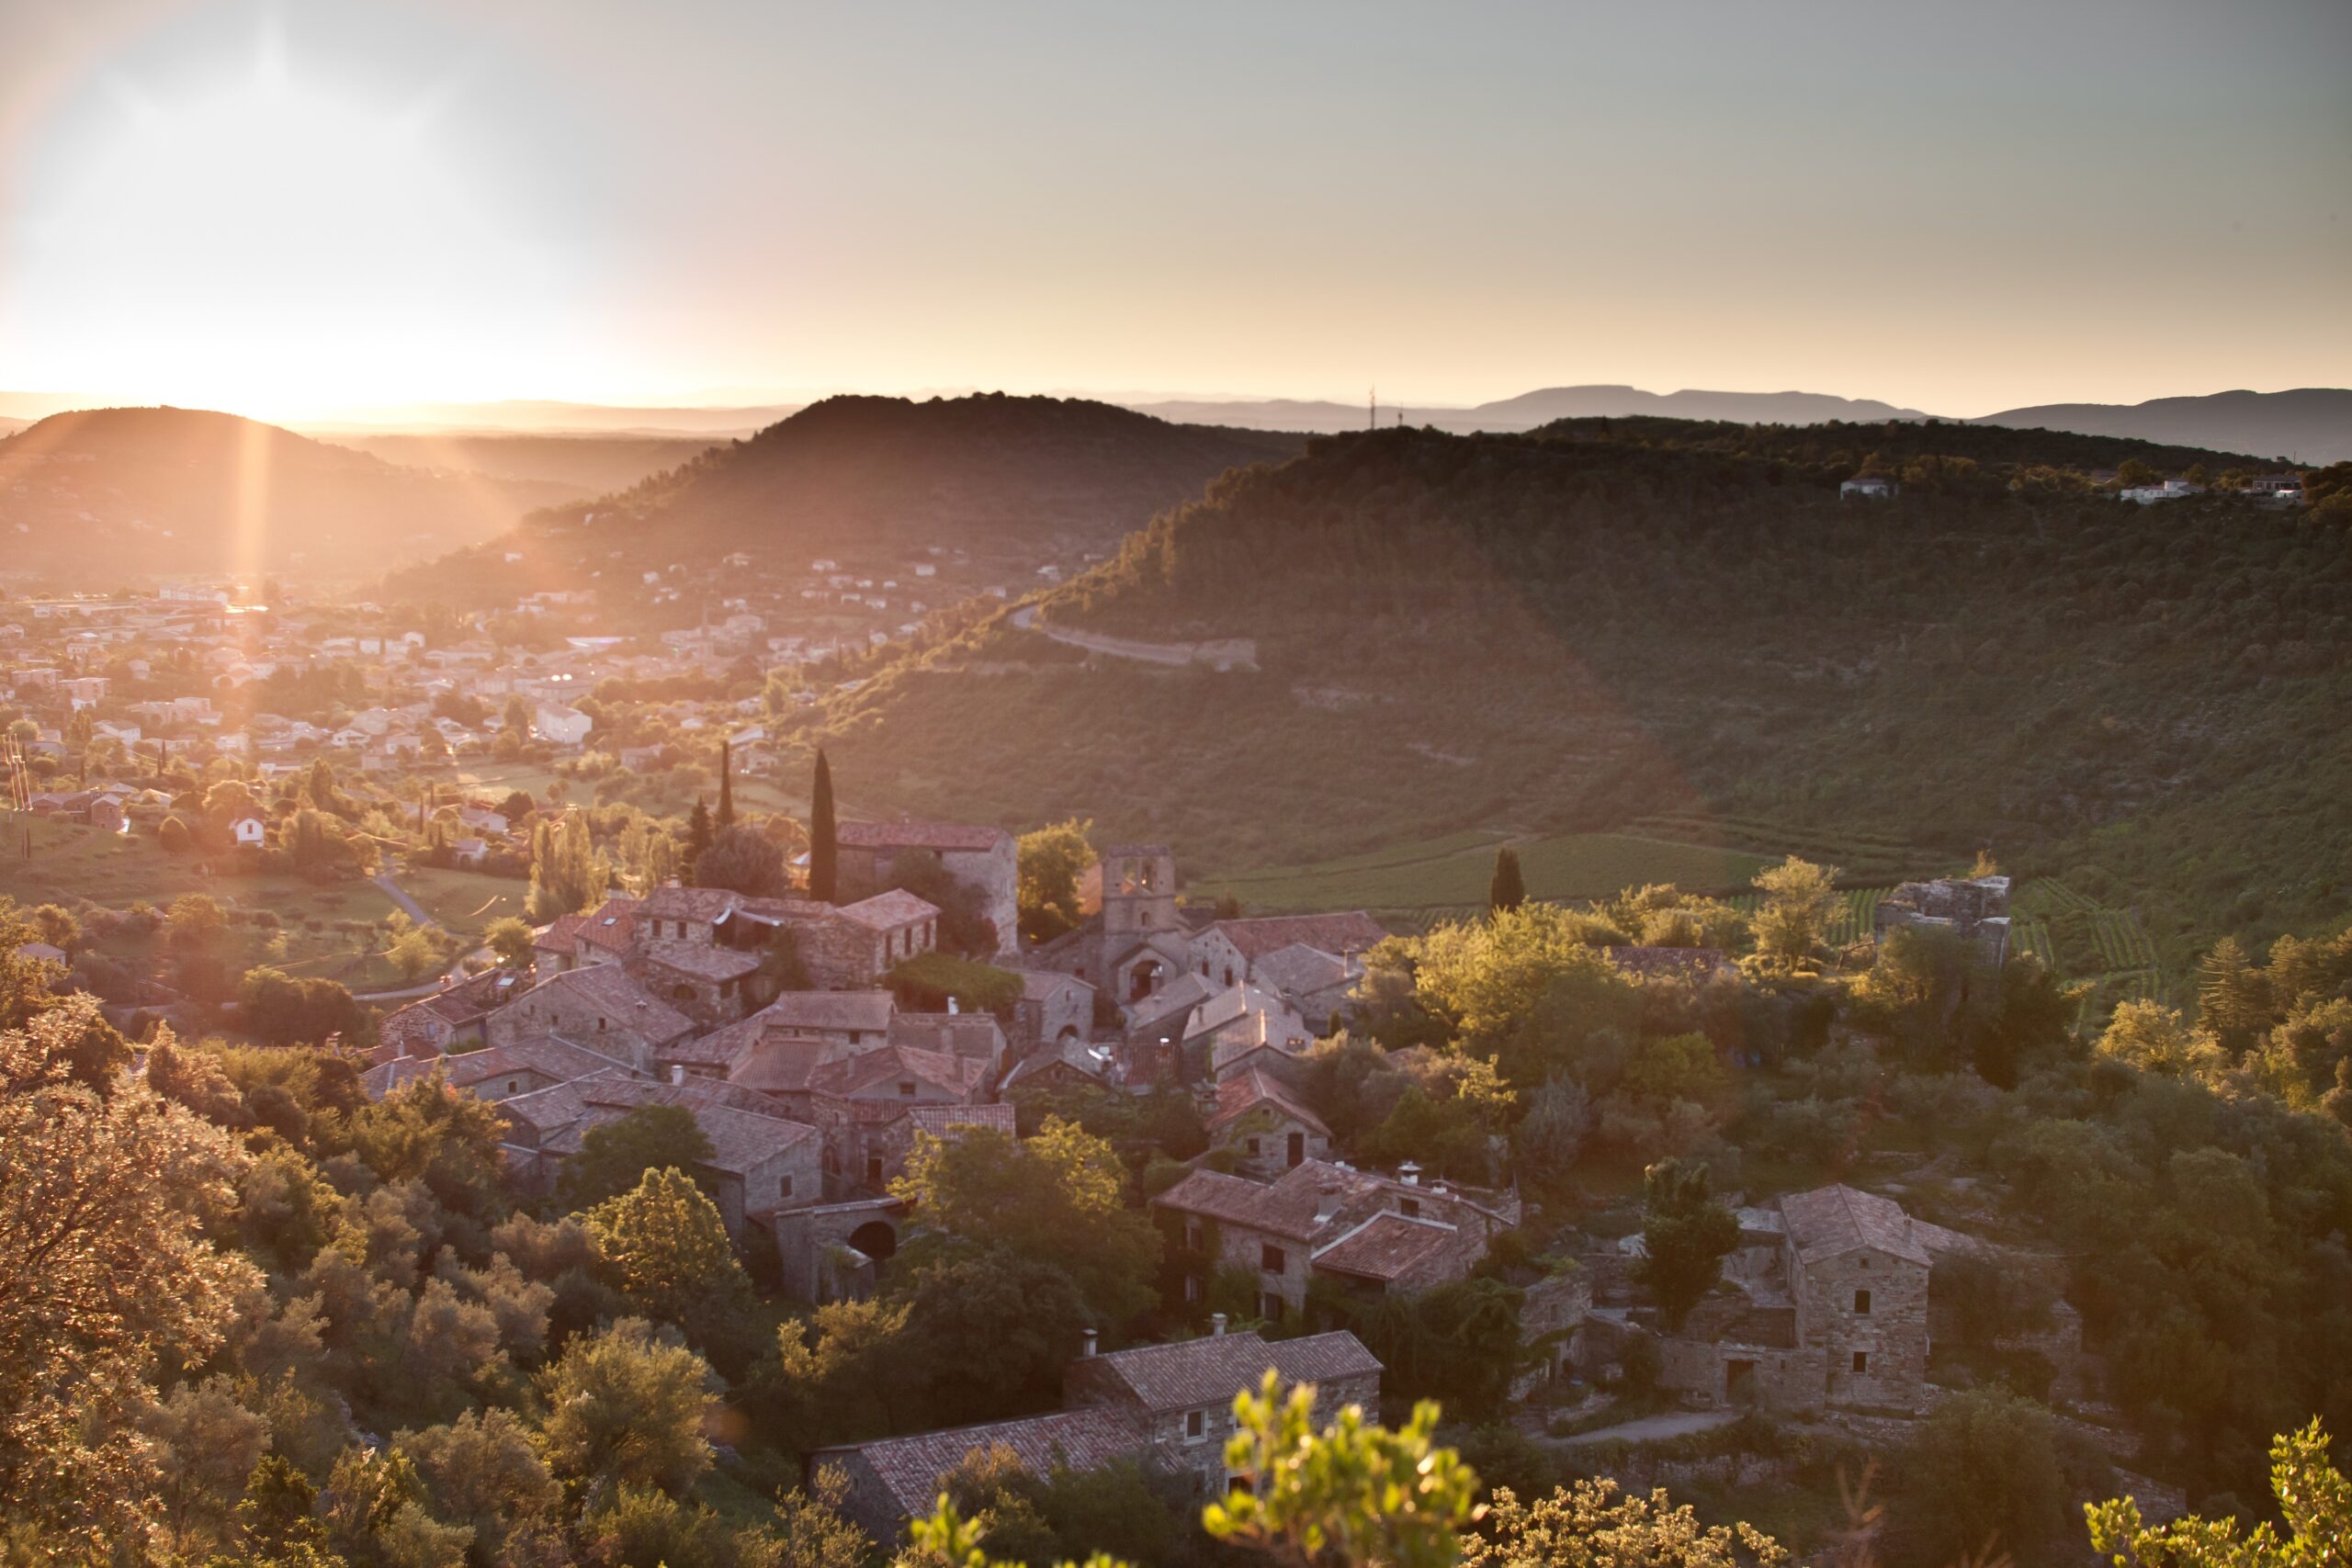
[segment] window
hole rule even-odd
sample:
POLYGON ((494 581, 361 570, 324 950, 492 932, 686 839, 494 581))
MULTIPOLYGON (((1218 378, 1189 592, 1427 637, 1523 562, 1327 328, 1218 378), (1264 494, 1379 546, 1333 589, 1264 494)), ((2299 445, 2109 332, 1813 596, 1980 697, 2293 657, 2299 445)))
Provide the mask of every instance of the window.
POLYGON ((1868 1369, 1868 1359, 1867 1353, 1862 1351, 1854 1351, 1852 1357, 1852 1371, 1858 1374, 1866 1373, 1868 1369))
POLYGON ((1419 1204, 1418 1199, 1407 1197, 1399 1200, 1399 1213, 1406 1217, 1418 1217, 1419 1213, 1419 1204))
POLYGON ((1261 1299, 1261 1316, 1269 1324, 1280 1324, 1283 1319, 1285 1303, 1280 1295, 1271 1292, 1263 1292, 1261 1299))
POLYGON ((1286 1256, 1282 1248, 1269 1245, 1261 1245, 1261 1269, 1267 1272, 1281 1273, 1286 1269, 1286 1256))
POLYGON ((1857 1314, 1869 1314, 1871 1310, 1871 1292, 1868 1290, 1858 1290, 1854 1294, 1853 1309, 1857 1314))
POLYGON ((510 1077, 506 1082, 505 1093, 509 1095, 514 1094, 517 1089, 517 1080, 510 1077))
POLYGON ((788 1173, 780 1176, 779 1195, 782 1199, 793 1197, 794 1183, 792 1175, 788 1173))
POLYGON ((1187 1302, 1197 1303, 1204 1299, 1204 1288, 1202 1277, 1196 1274, 1186 1274, 1184 1278, 1184 1297, 1187 1302))
POLYGON ((1187 1411, 1185 1417, 1185 1436, 1190 1440, 1198 1440, 1205 1437, 1205 1412, 1200 1408, 1187 1411))
POLYGON ((878 1184, 883 1179, 885 1168, 883 1157, 877 1154, 868 1155, 866 1169, 867 1181, 878 1184))
POLYGON ((1254 1157, 1260 1156, 1261 1152, 1261 1143, 1260 1137, 1252 1135, 1247 1139, 1247 1147, 1249 1155, 1254 1157))
POLYGON ((899 1085, 899 1092, 901 1098, 913 1098, 917 1092, 917 1084, 912 1080, 901 1080, 899 1085))
POLYGON ((851 1029, 848 1032, 848 1042, 852 1046, 860 1043, 862 1036, 862 1032, 851 1029))
POLYGON ((1187 1220, 1184 1228, 1184 1244, 1187 1250, 1197 1252, 1204 1249, 1204 1228, 1198 1220, 1187 1220))

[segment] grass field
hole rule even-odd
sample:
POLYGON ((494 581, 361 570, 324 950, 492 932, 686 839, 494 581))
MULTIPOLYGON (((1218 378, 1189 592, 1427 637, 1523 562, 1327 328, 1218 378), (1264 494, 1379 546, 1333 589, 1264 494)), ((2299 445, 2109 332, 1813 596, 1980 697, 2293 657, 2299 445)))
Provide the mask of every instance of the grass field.
POLYGON ((1573 834, 1516 840, 1499 833, 1464 832, 1323 863, 1204 879, 1193 888, 1194 897, 1235 896, 1253 913, 1363 908, 1384 914, 1421 917, 1485 907, 1496 848, 1508 841, 1517 849, 1530 896, 1549 900, 1580 902, 1645 883, 1671 883, 1697 892, 1728 893, 1746 886, 1768 862, 1763 856, 1736 851, 1619 834, 1573 834))
POLYGON ((396 868, 392 879, 447 930, 461 933, 477 933, 492 921, 507 916, 522 917, 529 884, 524 879, 487 875, 467 871, 414 866, 396 868))

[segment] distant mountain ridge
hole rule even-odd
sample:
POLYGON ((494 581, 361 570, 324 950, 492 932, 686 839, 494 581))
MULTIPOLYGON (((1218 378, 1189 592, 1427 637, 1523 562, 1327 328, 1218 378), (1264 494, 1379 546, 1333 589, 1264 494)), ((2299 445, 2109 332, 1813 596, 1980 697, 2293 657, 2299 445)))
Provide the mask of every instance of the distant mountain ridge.
MULTIPOLYGON (((1582 385, 1544 389, 1473 406, 1382 406, 1376 412, 1383 427, 1398 422, 1457 433, 1524 431, 1563 418, 1649 415, 1749 423, 1815 423, 1833 420, 1859 423, 1928 419, 1932 415, 1879 401, 1799 391, 1759 393, 1687 389, 1661 395, 1625 385, 1582 385)), ((1126 405, 1158 417, 1188 422, 1334 434, 1367 428, 1376 411, 1329 401, 1272 400, 1256 401, 1185 400, 1126 405)))
POLYGON ((0 442, 0 567, 74 586, 107 586, 141 574, 266 572, 350 579, 467 545, 499 532, 530 509, 565 495, 561 487, 428 474, 229 413, 164 407, 108 409, 52 414, 0 442))
POLYGON ((511 538, 409 575, 387 591, 492 601, 525 581, 547 586, 584 572, 589 556, 660 569, 678 560, 744 550, 802 567, 813 556, 944 545, 1050 558, 1057 547, 1107 550, 1160 512, 1197 497, 1227 469, 1295 457, 1304 439, 1285 434, 1172 423, 1105 402, 991 393, 928 400, 846 395, 814 403, 747 439, 712 447, 690 462, 625 491, 541 513, 511 538))
POLYGON ((1972 423, 2021 428, 2042 428, 2256 453, 2301 464, 2322 465, 2352 459, 2352 389, 2312 388, 2267 393, 2240 389, 2201 396, 2161 398, 2136 404, 2065 403, 2024 407, 1981 417, 1972 423))

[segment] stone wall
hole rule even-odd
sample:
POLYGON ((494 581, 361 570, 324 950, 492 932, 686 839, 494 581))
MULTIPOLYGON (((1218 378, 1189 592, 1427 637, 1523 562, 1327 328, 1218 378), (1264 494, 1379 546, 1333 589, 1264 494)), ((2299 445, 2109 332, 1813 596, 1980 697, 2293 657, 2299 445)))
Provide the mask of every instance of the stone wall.
POLYGON ((1924 1406, 1928 1344, 1928 1269, 1924 1265, 1866 1247, 1805 1264, 1791 1257, 1790 1274, 1801 1348, 1824 1356, 1826 1403, 1863 1409, 1915 1411, 1924 1406), (1857 1306, 1859 1293, 1867 1292, 1868 1311, 1857 1306))

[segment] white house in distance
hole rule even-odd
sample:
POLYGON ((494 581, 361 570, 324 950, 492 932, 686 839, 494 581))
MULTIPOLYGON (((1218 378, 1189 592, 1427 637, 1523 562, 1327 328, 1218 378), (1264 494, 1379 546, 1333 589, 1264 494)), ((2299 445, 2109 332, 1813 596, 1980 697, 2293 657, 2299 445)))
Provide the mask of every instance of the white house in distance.
POLYGON ((2120 491, 2119 498, 2123 501, 2143 504, 2185 498, 2202 493, 2202 488, 2179 479, 2169 479, 2157 485, 2132 487, 2120 491))
POLYGON ((1889 499, 1899 492, 1899 484, 1892 479, 1883 476, 1856 476, 1842 482, 1840 488, 1840 499, 1889 499))
POLYGON ((260 847, 266 839, 266 823, 260 816, 253 813, 243 813, 233 818, 228 825, 233 842, 239 846, 260 847))
POLYGON ((548 704, 538 706, 534 716, 533 729, 538 736, 553 744, 564 746, 575 746, 583 742, 593 727, 593 720, 589 716, 567 705, 548 704))

